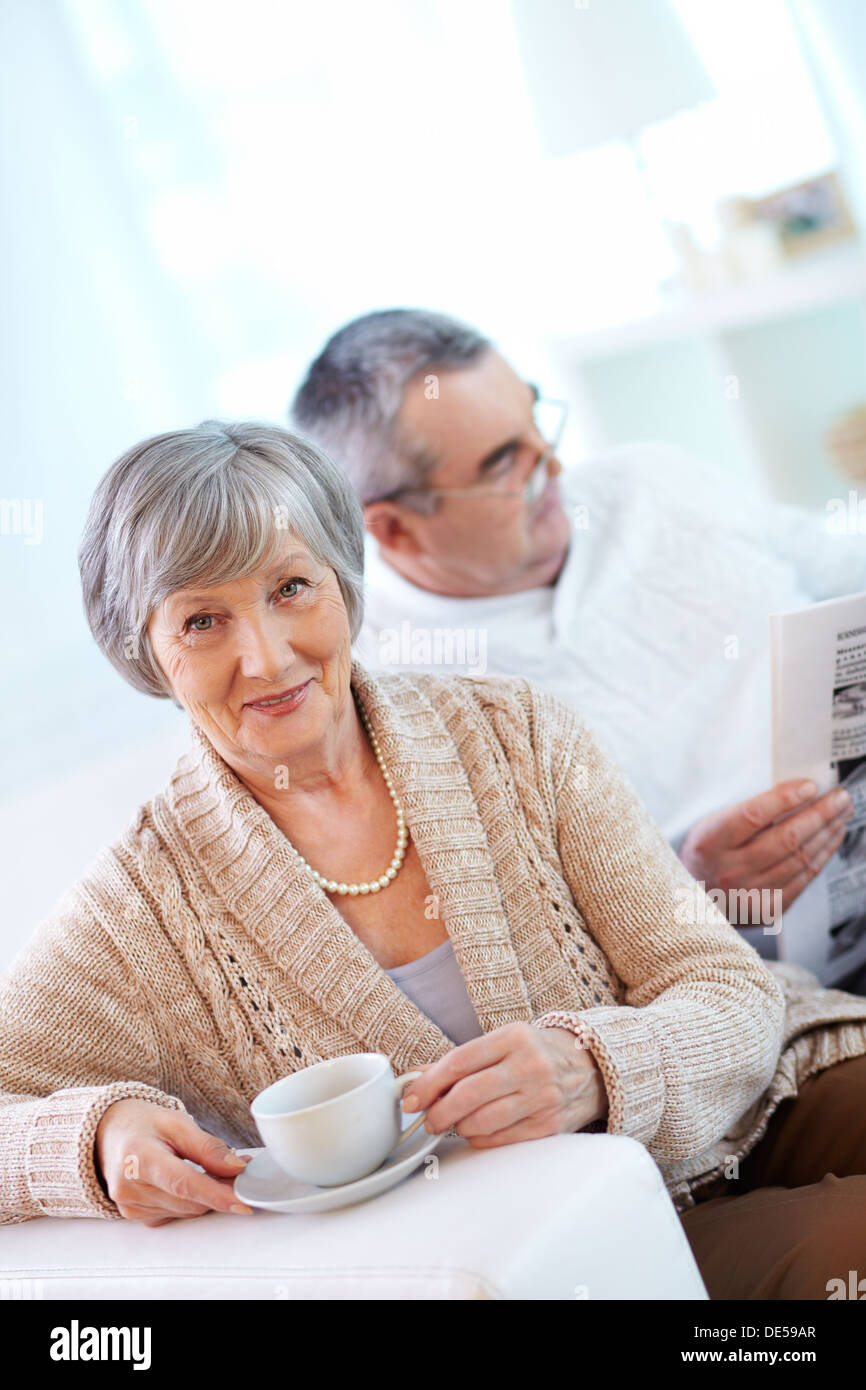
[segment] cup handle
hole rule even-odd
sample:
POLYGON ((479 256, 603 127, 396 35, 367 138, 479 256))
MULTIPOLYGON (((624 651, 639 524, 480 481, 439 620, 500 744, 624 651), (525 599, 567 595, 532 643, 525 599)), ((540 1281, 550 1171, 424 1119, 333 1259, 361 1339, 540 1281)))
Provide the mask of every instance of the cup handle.
MULTIPOLYGON (((417 1070, 404 1073, 395 1079, 395 1084, 398 1103, 402 1101, 403 1092, 410 1081, 423 1075, 423 1072, 417 1070)), ((402 1133, 395 1148, 417 1131, 426 1118, 428 1111, 424 1110, 418 1116, 414 1122, 406 1129, 402 1133)))

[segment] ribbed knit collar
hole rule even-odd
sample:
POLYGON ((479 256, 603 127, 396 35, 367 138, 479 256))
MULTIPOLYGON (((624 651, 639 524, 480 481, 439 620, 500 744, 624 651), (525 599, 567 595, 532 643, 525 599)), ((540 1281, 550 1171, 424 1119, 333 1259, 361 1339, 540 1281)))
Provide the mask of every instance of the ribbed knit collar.
MULTIPOLYGON (((454 1045, 391 980, 298 860, 288 840, 198 727, 190 722, 191 745, 166 788, 165 802, 178 830, 219 898, 268 954, 321 1009, 355 1035, 364 1050, 381 1051, 409 1066, 445 1055, 454 1045)), ((486 831, 455 739, 465 733, 474 744, 472 724, 485 722, 462 690, 432 703, 419 680, 396 674, 374 678, 356 661, 352 663, 352 685, 372 723, 418 853, 483 1031, 517 1020, 531 1021, 533 1011, 511 938, 486 831)))

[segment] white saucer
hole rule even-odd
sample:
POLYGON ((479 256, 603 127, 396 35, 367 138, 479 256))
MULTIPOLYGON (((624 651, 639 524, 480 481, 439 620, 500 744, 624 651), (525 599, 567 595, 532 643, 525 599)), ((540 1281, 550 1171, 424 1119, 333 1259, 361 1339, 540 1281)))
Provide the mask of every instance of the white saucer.
MULTIPOLYGON (((233 1184, 235 1196, 247 1205, 272 1211, 310 1213, 331 1210, 369 1199, 393 1187, 418 1167, 444 1136, 441 1132, 430 1136, 422 1125, 409 1140, 397 1147, 378 1169, 362 1178, 335 1187, 320 1187, 293 1179, 283 1172, 265 1148, 252 1151, 255 1155, 233 1184)), ((409 1127, 415 1117, 410 1114, 402 1116, 404 1129, 409 1127)))

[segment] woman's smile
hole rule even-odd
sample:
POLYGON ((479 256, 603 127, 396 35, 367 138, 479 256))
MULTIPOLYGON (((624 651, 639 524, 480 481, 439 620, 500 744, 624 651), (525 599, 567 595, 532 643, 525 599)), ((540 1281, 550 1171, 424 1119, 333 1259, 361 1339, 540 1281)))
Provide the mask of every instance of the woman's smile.
POLYGON ((306 682, 274 696, 266 697, 259 701, 246 703, 243 708, 264 716, 273 718, 292 712, 303 702, 313 678, 309 678, 306 682))

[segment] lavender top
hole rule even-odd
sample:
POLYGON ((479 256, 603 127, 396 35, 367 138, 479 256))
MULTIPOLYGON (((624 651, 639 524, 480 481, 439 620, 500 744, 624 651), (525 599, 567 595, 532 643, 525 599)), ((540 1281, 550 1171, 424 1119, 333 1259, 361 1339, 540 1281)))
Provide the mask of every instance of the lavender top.
POLYGON ((385 972, 416 1005, 429 1018, 457 1045, 483 1034, 460 971, 452 943, 448 940, 418 959, 385 972))

